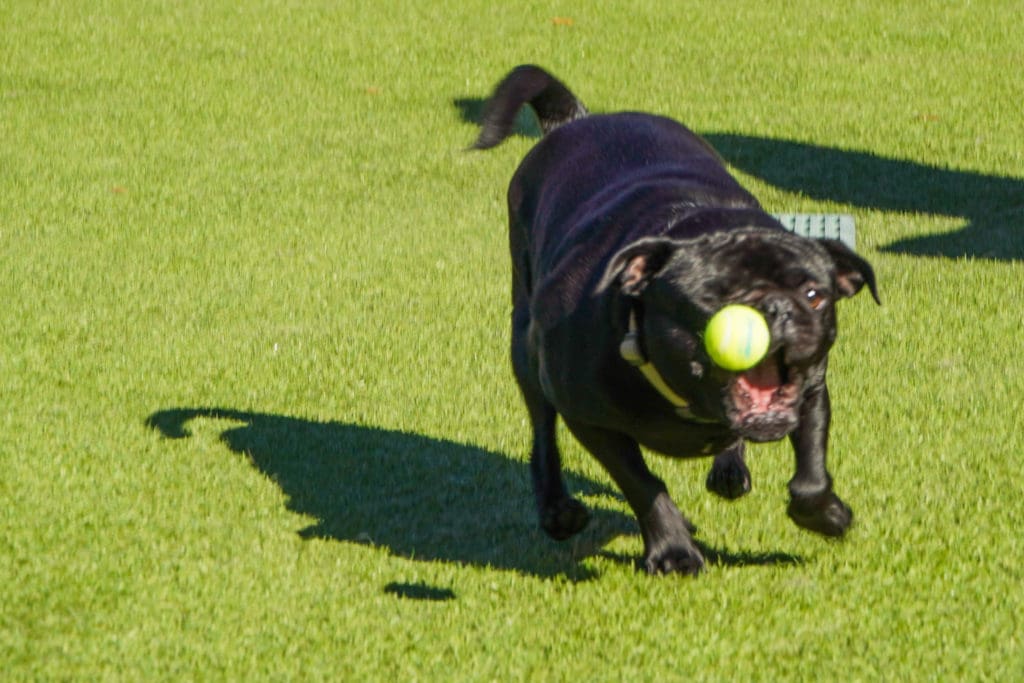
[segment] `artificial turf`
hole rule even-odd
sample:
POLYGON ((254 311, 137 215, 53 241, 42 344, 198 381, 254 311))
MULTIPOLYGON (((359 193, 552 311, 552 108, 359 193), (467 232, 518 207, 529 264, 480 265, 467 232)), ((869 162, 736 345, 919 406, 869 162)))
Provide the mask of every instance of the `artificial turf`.
POLYGON ((1024 31, 1014 2, 697 3, 271 2, 7 2, 0 7, 0 669, 8 680, 1012 680, 1024 677, 1020 403, 1024 400, 1019 338, 1024 330, 1024 120, 1020 116, 1024 31), (837 490, 854 508, 857 524, 844 542, 830 542, 796 529, 784 514, 792 457, 785 443, 752 447, 753 493, 730 504, 703 491, 706 461, 651 460, 697 527, 710 564, 698 580, 647 577, 633 567, 642 546, 627 507, 602 471, 566 434, 562 439, 572 486, 597 513, 582 537, 557 545, 537 530, 526 462, 529 432, 507 361, 509 299, 504 197, 508 177, 534 141, 528 132, 487 153, 467 153, 481 102, 505 71, 522 61, 544 64, 596 110, 641 109, 672 115, 708 137, 770 211, 854 214, 860 251, 877 269, 884 307, 863 296, 843 304, 830 374, 834 412, 830 459, 837 490))

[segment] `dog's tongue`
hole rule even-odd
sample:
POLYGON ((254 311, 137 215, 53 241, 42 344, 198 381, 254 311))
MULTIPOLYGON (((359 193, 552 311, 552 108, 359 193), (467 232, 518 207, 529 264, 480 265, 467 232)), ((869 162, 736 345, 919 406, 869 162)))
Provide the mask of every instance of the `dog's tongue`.
POLYGON ((781 387, 781 380, 777 361, 773 358, 769 357, 756 366, 738 376, 737 381, 741 388, 750 398, 754 410, 767 410, 774 394, 781 387))

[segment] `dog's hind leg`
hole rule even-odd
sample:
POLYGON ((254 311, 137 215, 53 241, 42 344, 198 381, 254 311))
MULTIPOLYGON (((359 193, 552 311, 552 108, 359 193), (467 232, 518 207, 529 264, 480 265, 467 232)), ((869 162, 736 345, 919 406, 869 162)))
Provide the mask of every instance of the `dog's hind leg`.
POLYGON ((580 443, 599 460, 625 495, 638 521, 645 548, 643 566, 649 574, 678 573, 696 575, 704 566, 704 558, 691 537, 693 526, 682 514, 671 499, 664 483, 648 469, 636 441, 622 434, 566 420, 566 424, 580 443))
POLYGON ((732 500, 743 496, 751 491, 751 476, 744 459, 745 444, 742 439, 737 439, 734 443, 721 452, 715 455, 713 463, 706 480, 706 489, 726 499, 732 500))
POLYGON ((513 314, 512 343, 511 347, 514 372, 529 413, 533 434, 530 464, 540 525, 549 536, 557 540, 564 540, 576 534, 586 526, 590 518, 589 511, 580 501, 569 495, 563 478, 560 454, 556 443, 556 428, 557 412, 544 396, 539 380, 535 359, 531 358, 528 336, 530 323, 528 309, 525 304, 515 307, 513 314))

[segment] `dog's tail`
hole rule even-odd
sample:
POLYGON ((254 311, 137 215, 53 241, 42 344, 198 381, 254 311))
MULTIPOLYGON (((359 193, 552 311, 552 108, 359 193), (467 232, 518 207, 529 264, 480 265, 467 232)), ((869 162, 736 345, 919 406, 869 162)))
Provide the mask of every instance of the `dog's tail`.
POLYGON ((484 108, 482 116, 482 130, 472 147, 476 149, 487 149, 496 146, 511 134, 518 113, 522 106, 528 103, 536 113, 543 133, 548 134, 557 127, 584 117, 588 114, 587 109, 565 85, 543 69, 534 65, 521 65, 514 68, 497 86, 484 108))

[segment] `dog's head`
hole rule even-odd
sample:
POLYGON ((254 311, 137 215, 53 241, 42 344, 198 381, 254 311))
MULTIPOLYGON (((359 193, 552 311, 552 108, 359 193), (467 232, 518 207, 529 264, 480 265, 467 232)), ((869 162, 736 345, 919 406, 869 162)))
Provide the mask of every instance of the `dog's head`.
POLYGON ((869 263, 838 241, 808 239, 777 229, 751 228, 711 233, 694 239, 644 238, 625 247, 611 259, 601 286, 616 286, 631 299, 642 320, 642 339, 648 358, 671 386, 683 390, 698 416, 726 421, 735 433, 755 442, 780 439, 797 426, 803 397, 823 384, 829 350, 836 338, 836 303, 868 286, 875 300, 879 300, 873 271, 869 263), (723 306, 738 302, 759 309, 768 323, 772 339, 764 361, 744 372, 729 372, 713 364, 704 350, 703 332, 711 316, 723 306))

